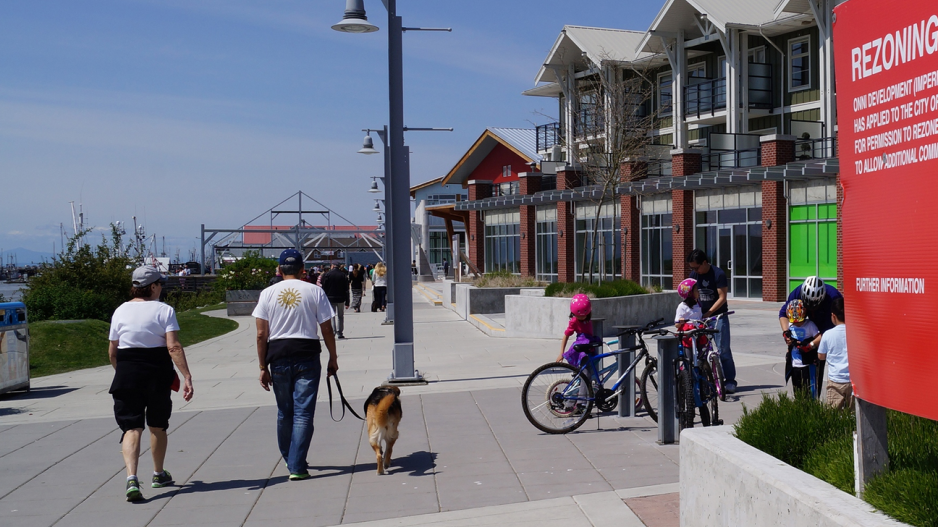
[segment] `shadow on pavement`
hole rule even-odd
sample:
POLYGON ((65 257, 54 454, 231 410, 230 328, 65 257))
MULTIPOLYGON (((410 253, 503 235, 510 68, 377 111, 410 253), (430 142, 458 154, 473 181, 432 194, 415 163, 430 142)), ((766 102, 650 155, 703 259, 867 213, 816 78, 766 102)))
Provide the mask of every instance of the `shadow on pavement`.
MULTIPOLYGON (((392 459, 391 466, 388 474, 396 474, 409 472, 409 476, 425 476, 433 474, 433 470, 436 466, 436 461, 437 453, 424 451, 417 451, 400 458, 392 459)), ((376 464, 372 464, 373 470, 377 468, 376 464)))
POLYGON ((0 396, 0 400, 19 400, 42 399, 52 398, 60 396, 76 390, 78 388, 71 388, 64 386, 49 386, 51 387, 33 388, 28 392, 22 392, 10 393, 0 396))
POLYGON ((0 408, 0 416, 14 415, 26 412, 26 409, 14 408, 0 408))

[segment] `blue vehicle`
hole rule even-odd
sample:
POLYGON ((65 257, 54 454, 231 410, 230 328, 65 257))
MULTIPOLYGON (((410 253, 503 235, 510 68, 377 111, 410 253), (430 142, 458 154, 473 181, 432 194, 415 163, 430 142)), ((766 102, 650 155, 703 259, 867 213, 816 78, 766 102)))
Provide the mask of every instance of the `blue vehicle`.
POLYGON ((0 394, 23 389, 28 391, 30 387, 29 364, 29 338, 26 305, 20 302, 12 302, 8 303, 0 303, 0 394))

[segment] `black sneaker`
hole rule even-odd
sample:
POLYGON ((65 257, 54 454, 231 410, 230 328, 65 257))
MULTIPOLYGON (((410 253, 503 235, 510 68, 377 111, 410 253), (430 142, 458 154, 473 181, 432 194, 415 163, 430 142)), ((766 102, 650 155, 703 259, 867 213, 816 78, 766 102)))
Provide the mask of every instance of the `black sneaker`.
POLYGON ((154 475, 152 479, 152 488, 161 488, 170 485, 174 483, 172 476, 168 471, 164 470, 161 474, 154 475))
POLYGON ((339 333, 337 336, 338 339, 344 339, 346 338, 343 333, 339 333))
POLYGON ((126 498, 128 502, 132 502, 139 501, 144 499, 139 487, 139 483, 136 477, 133 477, 127 480, 126 489, 126 498))

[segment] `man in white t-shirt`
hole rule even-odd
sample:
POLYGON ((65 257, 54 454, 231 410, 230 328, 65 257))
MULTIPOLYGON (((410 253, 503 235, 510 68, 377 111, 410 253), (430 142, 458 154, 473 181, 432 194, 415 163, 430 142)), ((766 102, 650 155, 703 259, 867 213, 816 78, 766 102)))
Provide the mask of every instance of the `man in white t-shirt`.
POLYGON ((260 366, 260 385, 269 392, 272 384, 278 407, 278 446, 290 472, 290 481, 309 479, 307 456, 313 433, 313 420, 321 372, 319 328, 329 353, 327 375, 334 375, 338 368, 335 338, 331 323, 334 313, 328 298, 320 287, 301 279, 304 270, 303 257, 296 249, 287 249, 280 254, 279 269, 283 280, 263 290, 253 315, 256 319, 257 335, 257 349, 260 366))

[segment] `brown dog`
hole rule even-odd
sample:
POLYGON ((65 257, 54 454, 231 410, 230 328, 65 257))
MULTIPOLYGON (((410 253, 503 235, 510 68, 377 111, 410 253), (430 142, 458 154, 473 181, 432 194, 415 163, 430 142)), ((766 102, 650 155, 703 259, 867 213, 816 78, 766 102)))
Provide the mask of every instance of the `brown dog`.
POLYGON ((376 387, 365 402, 365 411, 370 443, 376 454, 377 464, 377 474, 382 475, 389 468, 393 446, 398 437, 398 426, 402 417, 402 409, 399 397, 400 389, 393 386, 376 387), (382 452, 382 440, 385 444, 385 448, 382 452))

